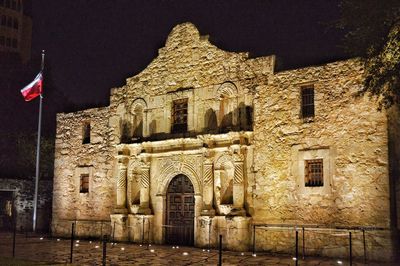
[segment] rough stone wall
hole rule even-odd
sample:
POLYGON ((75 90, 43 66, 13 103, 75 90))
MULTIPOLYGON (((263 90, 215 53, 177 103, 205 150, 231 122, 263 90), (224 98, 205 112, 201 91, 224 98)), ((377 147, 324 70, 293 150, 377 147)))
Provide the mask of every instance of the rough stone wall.
MULTIPOLYGON (((17 230, 32 230, 33 206, 33 201, 35 186, 35 181, 33 177, 31 180, 15 179, 0 179, 0 191, 13 191, 15 199, 14 204, 17 214, 17 230)), ((37 213, 37 230, 42 231, 48 231, 51 219, 51 196, 53 184, 52 180, 39 180, 37 213)))
POLYGON ((205 117, 207 110, 211 109, 218 114, 220 93, 218 89, 224 84, 228 87, 233 87, 234 99, 236 108, 248 106, 252 106, 252 99, 255 86, 266 83, 269 75, 273 72, 274 56, 250 59, 246 53, 233 53, 224 51, 211 44, 206 36, 201 36, 193 24, 185 23, 174 28, 169 36, 165 47, 160 49, 158 57, 152 61, 148 67, 136 76, 127 79, 127 84, 121 88, 111 90, 111 110, 117 110, 112 118, 116 136, 121 135, 121 129, 117 127, 124 121, 128 121, 135 101, 141 99, 144 103, 146 111, 147 130, 148 134, 163 133, 169 133, 172 120, 172 100, 181 98, 189 98, 188 108, 189 106, 188 131, 202 132, 207 124, 205 117))
POLYGON ((55 166, 53 200, 53 231, 56 234, 69 232, 71 220, 110 220, 109 215, 114 202, 114 185, 112 171, 114 158, 112 157, 113 147, 109 145, 112 135, 109 129, 109 107, 85 110, 73 113, 62 113, 57 115, 57 130, 55 147, 55 166), (80 174, 89 174, 89 193, 80 193, 80 174), (84 125, 90 122, 90 143, 82 144, 84 125))
MULTIPOLYGON (((214 46, 188 22, 174 28, 156 59, 141 73, 129 79, 124 87, 111 89, 110 107, 58 115, 57 128, 53 210, 53 231, 64 235, 69 233, 71 221, 79 220, 82 236, 100 235, 111 214, 117 239, 124 240, 134 240, 145 233, 135 227, 145 215, 150 221, 152 233, 149 237, 159 244, 163 241, 162 225, 165 221, 165 195, 168 182, 177 174, 187 174, 196 190, 195 223, 197 244, 205 245, 208 240, 200 235, 210 230, 201 222, 205 219, 203 201, 210 197, 203 192, 211 193, 217 215, 211 227, 213 231, 226 230, 226 237, 231 239, 227 247, 245 249, 250 243, 251 223, 317 224, 343 226, 371 226, 389 228, 390 218, 387 118, 384 111, 378 113, 376 104, 367 97, 354 98, 354 94, 361 88, 363 69, 361 62, 355 59, 306 68, 274 73, 274 56, 250 59, 246 53, 232 53, 223 51, 214 46), (236 172, 222 173, 226 166, 215 169, 218 160, 225 152, 230 159, 230 169, 241 173, 232 177, 241 185, 233 188, 227 199, 218 198, 215 184, 211 186, 203 180, 203 169, 213 163, 213 176, 223 179, 236 172), (173 100, 188 98, 188 131, 197 134, 195 139, 187 135, 175 136, 171 132, 173 100), (304 182, 304 160, 323 159, 325 184, 321 187, 305 187, 304 182), (301 88, 305 85, 313 85, 315 93, 315 117, 309 121, 301 117, 301 88), (219 113, 227 111, 234 126, 228 134, 206 131, 211 119, 206 115, 210 110, 219 127, 224 119, 219 113), (80 174, 90 174, 89 193, 79 193, 80 174), (235 214, 230 201, 230 197, 245 206, 248 217, 241 219, 229 219, 243 215, 243 209, 235 214), (243 115, 247 107, 254 109, 252 128, 243 127, 243 115), (91 144, 82 144, 83 126, 90 121, 91 127, 91 144), (226 107, 221 102, 221 95, 228 97, 226 107), (150 139, 159 134, 161 139, 150 139), (145 170, 148 175, 137 175, 145 170), (135 136, 138 127, 142 133, 135 136), (143 207, 145 212, 137 211, 143 207)), ((257 246, 261 249, 290 252, 293 243, 290 232, 276 233, 257 231, 257 246)), ((386 231, 369 235, 376 257, 389 241, 386 231)), ((307 241, 323 245, 331 242, 341 246, 344 240, 335 240, 313 233, 307 241)), ((347 253, 342 248, 320 251, 314 246, 315 253, 330 255, 347 253)))
POLYGON ((360 61, 353 59, 314 67, 310 67, 277 73, 269 81, 268 85, 258 87, 258 92, 255 101, 255 125, 254 129, 255 149, 255 168, 256 172, 254 195, 255 220, 267 223, 317 224, 348 226, 372 226, 388 228, 390 223, 388 166, 388 145, 386 113, 377 111, 377 104, 367 97, 357 98, 353 96, 362 86, 363 67, 360 61), (305 154, 309 154, 313 158, 323 158, 324 166, 324 187, 304 187, 304 159, 308 159, 305 154), (315 97, 315 116, 312 122, 302 120, 301 115, 301 86, 310 84, 314 85, 315 97))

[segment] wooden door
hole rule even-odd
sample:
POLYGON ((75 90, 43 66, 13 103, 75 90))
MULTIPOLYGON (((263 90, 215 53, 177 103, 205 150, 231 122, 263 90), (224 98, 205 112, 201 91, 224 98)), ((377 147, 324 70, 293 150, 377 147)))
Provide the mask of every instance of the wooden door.
POLYGON ((166 244, 192 246, 194 242, 194 211, 195 207, 193 186, 189 178, 184 175, 178 175, 170 182, 167 193, 166 238, 166 244))

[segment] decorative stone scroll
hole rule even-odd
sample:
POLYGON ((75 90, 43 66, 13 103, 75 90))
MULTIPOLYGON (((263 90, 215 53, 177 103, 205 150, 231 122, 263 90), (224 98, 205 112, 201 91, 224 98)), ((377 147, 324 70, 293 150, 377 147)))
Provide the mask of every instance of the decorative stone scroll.
POLYGON ((150 165, 144 163, 141 167, 141 178, 140 185, 141 183, 140 194, 140 206, 138 212, 138 213, 143 214, 151 214, 150 203, 150 185, 149 187, 150 181, 150 165))
POLYGON ((126 198, 127 200, 127 168, 126 163, 127 159, 126 156, 118 156, 116 179, 116 204, 115 208, 114 213, 127 213, 126 202, 127 204, 126 198))
POLYGON ((233 204, 234 208, 240 210, 244 210, 244 179, 244 167, 243 156, 239 154, 236 154, 232 157, 234 157, 234 172, 233 193, 233 204))
POLYGON ((203 206, 202 215, 215 215, 215 211, 213 208, 213 193, 214 195, 213 188, 213 166, 212 161, 206 160, 203 164, 203 206))

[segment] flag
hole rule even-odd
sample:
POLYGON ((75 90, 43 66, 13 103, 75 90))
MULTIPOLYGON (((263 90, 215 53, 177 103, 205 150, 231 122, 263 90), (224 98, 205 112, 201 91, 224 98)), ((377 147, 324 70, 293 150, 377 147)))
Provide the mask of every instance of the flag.
POLYGON ((30 101, 38 96, 42 94, 42 85, 43 79, 42 72, 40 72, 31 83, 30 83, 21 90, 21 92, 25 100, 26 101, 30 101))

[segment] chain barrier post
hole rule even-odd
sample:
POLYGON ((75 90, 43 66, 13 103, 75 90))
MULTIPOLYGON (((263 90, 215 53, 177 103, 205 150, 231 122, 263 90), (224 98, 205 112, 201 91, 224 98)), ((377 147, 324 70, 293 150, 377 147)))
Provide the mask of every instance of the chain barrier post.
POLYGON ((210 244, 211 230, 211 225, 212 221, 210 217, 209 223, 208 226, 209 224, 208 239, 208 250, 210 250, 210 244))
POLYGON ((253 256, 255 253, 255 240, 256 242, 255 230, 256 228, 254 224, 253 226, 253 256))
POLYGON ((303 225, 302 230, 302 258, 304 261, 305 257, 305 229, 303 225))
POLYGON ((114 221, 112 235, 112 245, 110 246, 113 246, 115 241, 115 227, 116 221, 114 221))
POLYGON ((148 237, 147 242, 148 240, 147 246, 147 250, 149 250, 150 242, 150 222, 146 217, 146 220, 148 224, 148 229, 147 236, 148 236, 147 239, 148 237))
POLYGON ((222 235, 219 235, 219 256, 218 265, 221 266, 222 266, 222 235))
POLYGON ((70 262, 72 265, 73 257, 73 244, 74 240, 75 228, 75 224, 73 221, 71 231, 71 236, 70 251, 70 262))
POLYGON ((143 246, 144 242, 144 215, 142 218, 142 243, 141 243, 143 246))
POLYGON ((106 264, 106 257, 107 241, 107 235, 104 235, 103 238, 103 242, 102 257, 102 265, 105 266, 106 264))
POLYGON ((353 233, 349 232, 349 260, 350 266, 352 266, 352 234, 353 233))
POLYGON ((364 256, 364 264, 367 264, 367 258, 366 245, 365 230, 365 229, 362 230, 363 236, 363 240, 364 256))
POLYGON ((13 245, 12 254, 13 258, 15 257, 15 253, 16 239, 16 219, 14 214, 13 217, 14 215, 13 220, 13 245))
POLYGON ((296 232, 296 239, 295 243, 296 241, 295 254, 295 259, 296 263, 294 264, 297 266, 298 264, 298 233, 297 228, 295 228, 296 232))

